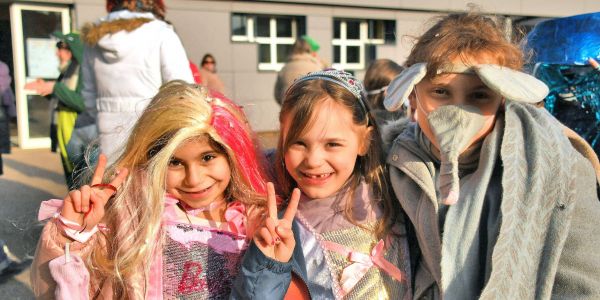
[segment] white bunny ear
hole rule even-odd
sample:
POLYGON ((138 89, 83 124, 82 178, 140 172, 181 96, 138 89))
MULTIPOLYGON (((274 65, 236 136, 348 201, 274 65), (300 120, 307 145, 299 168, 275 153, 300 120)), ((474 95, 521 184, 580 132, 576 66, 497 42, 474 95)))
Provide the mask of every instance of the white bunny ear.
POLYGON ((546 84, 531 75, 508 68, 489 64, 483 64, 474 66, 475 71, 478 75, 484 84, 507 99, 527 103, 536 103, 542 101, 548 95, 549 90, 546 84))
POLYGON ((427 67, 426 63, 417 63, 406 69, 391 81, 386 91, 386 96, 384 100, 384 106, 389 111, 396 111, 400 109, 403 103, 407 102, 408 97, 413 90, 415 85, 421 81, 425 76, 427 72, 427 67))

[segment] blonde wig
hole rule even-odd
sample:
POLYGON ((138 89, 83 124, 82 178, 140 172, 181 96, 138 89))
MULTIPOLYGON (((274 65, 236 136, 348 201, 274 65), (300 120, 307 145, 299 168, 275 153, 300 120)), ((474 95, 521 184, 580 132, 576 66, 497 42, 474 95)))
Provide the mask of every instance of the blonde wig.
POLYGON ((263 207, 266 200, 266 178, 261 158, 242 110, 229 100, 220 95, 209 94, 204 88, 181 81, 173 81, 163 85, 136 123, 122 155, 111 167, 113 172, 119 168, 126 168, 130 170, 130 174, 115 197, 107 203, 104 221, 109 229, 106 239, 106 249, 95 249, 90 263, 94 272, 111 282, 116 297, 123 298, 141 299, 145 296, 150 264, 153 260, 153 254, 162 250, 163 233, 161 227, 164 204, 166 174, 168 165, 175 151, 186 142, 195 139, 206 139, 217 151, 221 151, 227 156, 231 171, 231 181, 226 190, 227 201, 237 200, 249 206, 263 207))

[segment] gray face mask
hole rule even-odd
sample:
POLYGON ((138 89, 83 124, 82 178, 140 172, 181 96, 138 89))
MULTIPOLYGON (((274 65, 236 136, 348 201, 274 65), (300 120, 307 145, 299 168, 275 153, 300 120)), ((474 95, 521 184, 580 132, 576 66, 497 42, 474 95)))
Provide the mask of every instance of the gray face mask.
POLYGON ((485 123, 485 118, 477 107, 469 105, 445 105, 438 108, 428 114, 427 119, 430 127, 438 143, 440 152, 440 161, 439 188, 441 195, 443 204, 451 205, 457 202, 459 198, 459 189, 458 160, 459 156, 467 147, 469 143, 473 138, 483 127, 485 123))

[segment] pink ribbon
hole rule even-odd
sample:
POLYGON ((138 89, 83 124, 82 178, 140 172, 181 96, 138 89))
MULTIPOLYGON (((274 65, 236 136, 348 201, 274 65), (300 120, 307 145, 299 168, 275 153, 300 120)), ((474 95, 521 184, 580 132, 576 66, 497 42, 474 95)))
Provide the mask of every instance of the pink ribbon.
POLYGON ((371 267, 375 266, 386 273, 394 279, 400 282, 404 281, 404 277, 400 269, 385 259, 384 255, 386 250, 384 241, 380 240, 372 250, 370 255, 358 252, 337 243, 328 241, 321 241, 324 249, 335 252, 343 256, 347 257, 349 261, 354 263, 343 269, 340 284, 343 294, 345 295, 353 289, 359 281, 368 271, 371 267))
POLYGON ((246 221, 246 210, 245 205, 238 201, 234 201, 229 204, 225 212, 225 219, 226 219, 231 231, 239 235, 246 236, 246 229, 245 225, 246 221))
POLYGON ((63 204, 63 200, 55 199, 50 199, 52 200, 42 201, 38 214, 38 221, 41 221, 54 217, 61 212, 63 204))
MULTIPOLYGON (((224 217, 229 227, 229 230, 235 234, 245 236, 246 234, 246 228, 245 226, 247 217, 246 216, 246 210, 245 205, 238 201, 234 201, 229 203, 226 209, 224 217)), ((179 200, 169 195, 165 199, 165 209, 163 217, 163 220, 168 221, 178 221, 178 219, 175 208, 179 200)), ((188 213, 190 212, 186 210, 188 213)))
POLYGON ((177 221, 178 219, 176 211, 177 204, 179 201, 170 195, 166 195, 165 200, 165 205, 163 213, 163 220, 166 221, 177 221))
POLYGON ((71 221, 65 218, 60 215, 63 205, 63 200, 55 199, 44 201, 42 201, 38 215, 38 221, 42 221, 51 218, 55 218, 58 220, 57 224, 63 231, 65 235, 81 243, 85 243, 90 238, 100 229, 106 230, 106 226, 103 224, 99 224, 88 230, 82 231, 83 227, 76 222, 71 221))

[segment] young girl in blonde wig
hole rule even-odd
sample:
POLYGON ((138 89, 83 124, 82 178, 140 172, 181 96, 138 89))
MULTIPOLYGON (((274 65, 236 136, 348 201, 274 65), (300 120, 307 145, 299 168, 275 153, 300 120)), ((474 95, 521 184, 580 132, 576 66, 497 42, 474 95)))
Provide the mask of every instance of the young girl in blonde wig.
POLYGON ((74 296, 79 299, 96 298, 133 299, 168 299, 185 297, 222 298, 228 296, 232 278, 237 274, 238 265, 252 232, 248 217, 263 206, 266 196, 266 182, 262 166, 243 112, 228 99, 209 94, 202 88, 178 80, 163 85, 135 125, 122 156, 105 172, 106 158, 101 156, 91 183, 72 192, 63 200, 45 201, 40 210, 40 219, 52 217, 45 227, 38 248, 32 270, 32 286, 37 297, 44 298, 74 296))
POLYGON ((415 121, 400 133, 389 136, 392 145, 389 151, 390 181, 415 233, 413 244, 418 244, 418 251, 411 252, 414 280, 414 299, 598 299, 600 295, 600 230, 600 206, 596 192, 596 181, 592 164, 576 151, 563 133, 562 126, 547 112, 532 105, 544 99, 549 90, 542 82, 520 71, 524 60, 520 49, 506 40, 502 27, 489 18, 473 12, 445 16, 418 39, 406 62, 407 69, 394 79, 388 88, 384 104, 388 110, 394 111, 409 103, 415 121))

